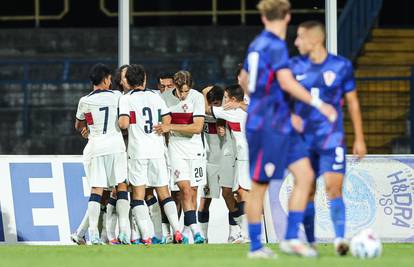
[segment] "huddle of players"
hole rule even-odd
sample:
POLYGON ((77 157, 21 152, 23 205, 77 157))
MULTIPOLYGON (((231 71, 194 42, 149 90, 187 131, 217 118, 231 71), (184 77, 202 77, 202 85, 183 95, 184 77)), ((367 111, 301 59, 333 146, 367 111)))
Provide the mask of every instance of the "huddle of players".
POLYGON ((323 176, 329 201, 330 212, 335 234, 334 248, 339 255, 345 255, 349 248, 348 242, 345 238, 345 207, 342 197, 342 188, 346 162, 345 156, 346 146, 343 126, 342 99, 346 99, 355 134, 353 153, 361 159, 366 153, 359 103, 355 88, 352 65, 347 59, 328 53, 325 47, 325 33, 323 25, 313 21, 305 22, 299 25, 295 43, 301 55, 290 59, 285 41, 287 26, 291 17, 289 0, 261 0, 257 6, 265 28, 249 46, 247 58, 240 75, 240 83, 250 99, 247 111, 246 135, 248 142, 250 169, 252 185, 246 204, 246 211, 249 223, 250 249, 248 258, 275 258, 274 251, 261 245, 261 219, 264 195, 270 181, 274 179, 283 179, 286 168, 294 175, 294 188, 289 199, 287 225, 284 240, 280 242, 280 250, 285 253, 309 257, 317 257, 314 229, 315 210, 314 201, 316 177, 323 176), (299 240, 298 234, 300 224, 304 225, 308 245, 299 240))
POLYGON ((172 238, 175 243, 188 243, 191 233, 195 244, 204 243, 207 236, 208 222, 208 208, 212 198, 218 198, 221 186, 229 209, 230 234, 229 241, 235 243, 245 242, 246 237, 241 230, 242 223, 247 224, 243 210, 245 195, 250 186, 248 162, 247 144, 243 130, 247 115, 245 111, 232 107, 243 101, 244 93, 239 85, 229 86, 226 91, 216 86, 207 88, 201 93, 193 89, 191 74, 186 71, 179 71, 173 77, 163 76, 158 79, 160 91, 146 89, 146 73, 141 65, 121 66, 114 83, 124 91, 111 90, 111 73, 108 67, 98 63, 92 68, 90 76, 93 86, 93 92, 80 99, 76 116, 76 127, 88 141, 83 153, 85 170, 91 189, 91 194, 84 219, 78 229, 71 237, 73 241, 79 244, 85 244, 84 235, 89 227, 91 244, 120 244, 141 243, 146 244, 166 242, 162 237, 169 237, 170 227, 173 231, 172 238), (209 183, 205 188, 198 215, 202 231, 197 222, 197 188, 206 185, 206 172, 208 177, 209 183), (180 230, 179 217, 182 209, 184 216, 184 232, 180 230), (127 148, 122 137, 122 130, 127 130, 127 148), (222 144, 223 144, 226 165, 221 164, 222 144), (107 204, 102 196, 108 195, 108 190, 113 190, 107 204), (220 106, 222 102, 231 104, 226 110, 220 106), (98 226, 101 217, 104 231, 99 231, 98 226), (115 238, 115 228, 118 223, 119 234, 115 238), (102 203, 106 208, 106 213, 101 211, 102 203), (221 120, 222 125, 216 124, 216 120, 221 120), (237 203, 233 193, 237 192, 237 203), (156 192, 157 198, 154 197, 153 188, 156 192))

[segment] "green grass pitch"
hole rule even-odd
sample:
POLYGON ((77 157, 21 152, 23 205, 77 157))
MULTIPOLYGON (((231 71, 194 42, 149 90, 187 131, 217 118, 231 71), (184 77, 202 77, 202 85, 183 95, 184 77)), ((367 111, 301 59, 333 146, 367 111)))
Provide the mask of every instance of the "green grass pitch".
POLYGON ((276 245, 269 246, 278 253, 278 258, 274 260, 250 260, 245 257, 249 245, 210 245, 154 245, 150 247, 138 246, 48 246, 4 245, 0 246, 0 266, 11 267, 17 266, 40 267, 62 267, 66 266, 77 267, 84 266, 93 267, 106 266, 117 267, 130 266, 145 267, 216 267, 227 266, 232 267, 265 266, 298 267, 314 266, 321 267, 380 266, 395 267, 414 266, 414 244, 385 244, 382 256, 376 259, 364 260, 356 259, 351 256, 343 257, 334 256, 332 245, 319 245, 320 258, 314 259, 307 259, 284 255, 279 252, 276 245))

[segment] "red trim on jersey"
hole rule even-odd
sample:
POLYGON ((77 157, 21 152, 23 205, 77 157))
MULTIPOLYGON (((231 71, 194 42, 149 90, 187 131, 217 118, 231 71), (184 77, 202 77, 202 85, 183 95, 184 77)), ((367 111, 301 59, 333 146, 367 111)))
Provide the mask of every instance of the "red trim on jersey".
POLYGON ((130 124, 136 124, 136 115, 135 111, 130 111, 130 124))
POLYGON ((88 125, 93 125, 94 123, 92 115, 92 113, 90 112, 86 113, 84 113, 85 119, 88 125))
POLYGON ((172 118, 171 123, 172 124, 192 124, 193 122, 193 113, 174 113, 174 111, 171 115, 172 118))
POLYGON ((270 91, 271 85, 273 81, 275 76, 275 72, 271 71, 270 72, 265 88, 265 91, 268 96, 270 93, 270 91))
POLYGON ((216 123, 208 123, 208 134, 217 134, 217 128, 216 123))
POLYGON ((229 129, 235 132, 241 132, 241 127, 240 123, 231 122, 227 121, 226 123, 229 129))

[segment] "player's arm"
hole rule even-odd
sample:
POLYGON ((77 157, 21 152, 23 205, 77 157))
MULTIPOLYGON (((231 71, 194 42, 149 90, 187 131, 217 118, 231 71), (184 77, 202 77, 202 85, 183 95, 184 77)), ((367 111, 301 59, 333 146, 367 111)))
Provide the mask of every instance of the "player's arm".
POLYGON ((207 94, 209 93, 212 88, 212 86, 209 86, 205 88, 202 91, 202 93, 204 97, 205 107, 205 112, 206 114, 210 114, 210 111, 211 107, 208 102, 207 98, 207 94))
POLYGON ((229 102, 223 106, 224 110, 236 109, 239 108, 246 112, 247 112, 247 107, 248 105, 244 102, 229 102))
POLYGON ((85 129, 87 133, 88 131, 85 115, 84 116, 85 110, 85 106, 83 102, 83 98, 81 98, 78 104, 77 113, 76 111, 75 129, 80 132, 81 132, 81 134, 84 138, 87 138, 87 136, 85 137, 85 129))
POLYGON ((121 129, 124 130, 128 128, 130 124, 130 111, 131 109, 129 103, 129 95, 124 95, 119 98, 119 109, 118 124, 121 129))
POLYGON ((242 69, 240 73, 240 81, 239 83, 244 92, 245 95, 249 95, 248 84, 249 77, 248 72, 244 69, 242 69))
POLYGON ((336 110, 330 105, 325 103, 317 97, 312 97, 310 93, 298 82, 295 79, 290 69, 286 68, 282 68, 276 72, 276 77, 282 89, 283 90, 295 98, 318 109, 318 110, 332 122, 336 121, 337 115, 336 110))
POLYGON ((125 114, 120 114, 118 120, 119 127, 124 130, 128 128, 130 124, 130 119, 129 115, 125 114))
POLYGON ((162 124, 154 126, 155 131, 159 134, 166 133, 170 132, 171 131, 179 132, 185 134, 198 134, 202 132, 204 125, 204 120, 205 120, 204 116, 195 116, 197 117, 193 117, 193 123, 189 124, 162 124))
POLYGON ((346 102, 347 100, 348 111, 352 122, 355 135, 355 140, 353 146, 353 154, 358 156, 359 158, 363 158, 367 152, 366 145, 364 139, 363 129, 362 124, 362 119, 359 102, 357 94, 355 90, 345 94, 346 102))

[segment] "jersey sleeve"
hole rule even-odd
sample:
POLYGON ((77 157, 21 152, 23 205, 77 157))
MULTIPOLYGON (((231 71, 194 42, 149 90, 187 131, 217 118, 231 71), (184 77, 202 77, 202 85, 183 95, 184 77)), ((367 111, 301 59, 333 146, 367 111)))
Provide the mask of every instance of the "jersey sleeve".
POLYGON ((85 119, 85 114, 84 116, 85 110, 85 103, 83 101, 83 96, 79 101, 77 110, 76 115, 76 119, 78 119, 80 121, 84 121, 85 119))
POLYGON ((129 103, 129 95, 122 95, 119 99, 119 116, 130 116, 130 111, 131 111, 129 103))
POLYGON ((276 72, 279 70, 284 69, 289 67, 289 59, 288 50, 285 43, 284 44, 283 40, 272 45, 270 49, 269 50, 267 60, 268 58, 270 64, 273 71, 276 72))
POLYGON ((158 100, 160 104, 161 110, 161 117, 168 115, 172 114, 171 113, 170 109, 167 106, 165 102, 160 95, 159 97, 158 95, 159 99, 160 100, 158 100))
POLYGON ((228 111, 223 109, 223 107, 220 107, 212 106, 211 109, 212 116, 217 119, 222 119, 228 121, 232 121, 232 119, 231 112, 228 111))
POLYGON ((193 117, 205 117, 205 103, 203 95, 200 93, 198 93, 196 98, 195 99, 194 104, 193 117))
POLYGON ((347 61, 345 67, 346 65, 345 77, 344 75, 343 85, 344 93, 346 93, 354 91, 356 89, 356 85, 354 75, 353 67, 350 61, 347 61))

